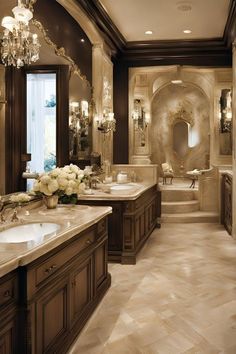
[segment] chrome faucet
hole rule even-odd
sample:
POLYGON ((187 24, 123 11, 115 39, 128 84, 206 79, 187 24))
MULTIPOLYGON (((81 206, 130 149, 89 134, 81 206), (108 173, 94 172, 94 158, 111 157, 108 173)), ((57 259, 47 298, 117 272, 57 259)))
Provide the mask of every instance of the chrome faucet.
POLYGON ((97 184, 101 184, 103 182, 99 179, 100 178, 96 176, 92 176, 90 182, 90 188, 95 189, 97 189, 97 184))

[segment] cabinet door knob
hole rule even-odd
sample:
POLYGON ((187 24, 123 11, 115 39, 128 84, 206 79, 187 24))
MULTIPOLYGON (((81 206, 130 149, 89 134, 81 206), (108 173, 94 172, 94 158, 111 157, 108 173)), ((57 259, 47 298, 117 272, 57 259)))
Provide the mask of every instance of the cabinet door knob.
POLYGON ((92 245, 92 242, 89 238, 86 242, 86 244, 90 245, 91 243, 92 245))
POLYGON ((10 290, 6 290, 3 295, 5 298, 10 297, 11 293, 10 290))
POLYGON ((45 269, 45 271, 43 271, 47 274, 53 271, 57 266, 58 265, 54 264, 49 267, 50 268, 45 269))

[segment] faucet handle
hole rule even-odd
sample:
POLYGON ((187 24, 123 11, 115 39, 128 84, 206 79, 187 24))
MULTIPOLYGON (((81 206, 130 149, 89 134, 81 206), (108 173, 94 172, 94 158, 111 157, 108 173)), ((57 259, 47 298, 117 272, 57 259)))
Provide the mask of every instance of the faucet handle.
POLYGON ((6 221, 6 217, 5 219, 4 215, 2 211, 0 214, 0 223, 4 223, 6 221))
POLYGON ((19 221, 19 219, 17 213, 17 208, 14 208, 13 214, 11 220, 11 222, 15 222, 19 221))

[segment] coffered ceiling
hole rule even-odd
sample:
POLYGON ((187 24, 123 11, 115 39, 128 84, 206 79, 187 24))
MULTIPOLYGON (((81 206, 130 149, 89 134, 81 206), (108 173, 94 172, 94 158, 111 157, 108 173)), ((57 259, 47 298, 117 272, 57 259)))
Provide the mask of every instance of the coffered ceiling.
POLYGON ((140 0, 99 0, 101 4, 126 41, 161 40, 194 39, 222 38, 223 36, 226 23, 229 12, 230 0, 140 0), (182 32, 187 29, 193 31, 189 35, 182 32), (154 34, 148 35, 144 34, 148 30, 152 30, 154 34))

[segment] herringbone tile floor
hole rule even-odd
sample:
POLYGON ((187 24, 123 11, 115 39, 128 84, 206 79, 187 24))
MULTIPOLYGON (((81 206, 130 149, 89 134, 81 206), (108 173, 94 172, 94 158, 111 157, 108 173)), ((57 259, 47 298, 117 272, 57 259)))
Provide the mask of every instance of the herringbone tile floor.
POLYGON ((180 353, 189 354, 236 354, 236 242, 224 230, 222 226, 215 224, 164 224, 161 229, 156 229, 141 252, 136 266, 115 264, 108 265, 112 276, 112 285, 101 304, 71 349, 70 354, 176 354, 180 353))

